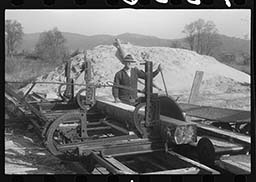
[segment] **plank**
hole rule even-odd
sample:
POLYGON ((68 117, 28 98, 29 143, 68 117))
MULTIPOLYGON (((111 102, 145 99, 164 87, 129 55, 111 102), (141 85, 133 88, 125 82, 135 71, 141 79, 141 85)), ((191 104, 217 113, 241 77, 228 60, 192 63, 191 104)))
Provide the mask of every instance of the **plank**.
POLYGON ((104 159, 111 163, 113 165, 126 174, 138 174, 123 164, 119 162, 119 161, 112 157, 105 157, 104 159))
POLYGON ((250 174, 251 172, 251 156, 249 155, 235 155, 231 156, 222 156, 216 163, 218 166, 231 172, 235 174, 250 174))
POLYGON ((221 108, 209 106, 202 106, 191 104, 183 103, 179 103, 179 105, 181 108, 187 115, 200 118, 206 119, 211 121, 226 122, 250 122, 251 120, 251 113, 250 111, 242 110, 229 109, 225 108, 221 108))
POLYGON ((160 174, 169 174, 167 175, 172 174, 198 174, 200 170, 201 169, 199 169, 195 167, 192 167, 188 168, 177 169, 171 170, 161 171, 146 173, 141 173, 145 175, 160 174))
POLYGON ((109 172, 106 168, 102 167, 98 167, 97 170, 100 174, 109 174, 109 172))
POLYGON ((199 123, 194 122, 192 122, 196 124, 198 128, 214 133, 226 136, 227 137, 233 138, 249 144, 251 143, 251 138, 252 137, 248 136, 235 132, 227 131, 229 130, 220 129, 216 127, 211 126, 199 123))
POLYGON ((197 99, 199 92, 200 86, 203 76, 204 72, 202 71, 196 71, 194 78, 194 79, 191 90, 188 102, 189 103, 191 104, 196 102, 197 100, 197 99))
POLYGON ((168 151, 169 154, 179 158, 180 159, 192 164, 192 165, 197 166, 197 167, 205 170, 212 173, 213 174, 219 174, 221 173, 204 165, 200 163, 188 158, 181 155, 177 153, 172 151, 168 151))
POLYGON ((48 121, 46 117, 39 111, 33 106, 30 104, 29 104, 24 100, 23 99, 20 95, 16 93, 6 84, 5 87, 5 92, 12 97, 13 97, 19 101, 17 102, 19 102, 24 106, 28 108, 29 108, 30 111, 41 120, 45 122, 47 122, 48 121))

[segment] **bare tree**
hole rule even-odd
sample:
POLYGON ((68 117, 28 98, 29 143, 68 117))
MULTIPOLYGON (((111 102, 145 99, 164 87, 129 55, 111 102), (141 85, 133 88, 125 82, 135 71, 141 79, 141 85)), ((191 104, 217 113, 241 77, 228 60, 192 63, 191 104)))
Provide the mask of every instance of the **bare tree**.
POLYGON ((204 31, 205 21, 202 19, 200 19, 194 22, 194 23, 196 35, 196 41, 197 39, 196 48, 196 52, 200 53, 201 55, 202 51, 201 49, 202 47, 202 38, 201 38, 204 31))
POLYGON ((67 56, 67 49, 65 45, 66 40, 63 36, 61 32, 56 28, 53 29, 42 33, 41 33, 38 41, 35 47, 35 53, 42 59, 50 62, 51 61, 57 62, 61 60, 62 62, 63 60, 63 58, 67 56))
POLYGON ((202 54, 211 55, 214 48, 215 48, 221 44, 221 43, 218 39, 217 30, 216 26, 213 21, 209 21, 205 22, 203 19, 199 19, 199 20, 193 22, 185 26, 183 31, 186 35, 185 41, 189 44, 191 50, 195 51, 200 54, 202 54))
POLYGON ((6 52, 7 56, 10 56, 14 54, 18 47, 21 43, 23 35, 24 35, 23 30, 22 24, 15 20, 5 20, 5 38, 6 52))
POLYGON ((194 50, 195 34, 195 26, 192 22, 191 24, 185 26, 184 30, 182 32, 188 35, 186 37, 185 39, 187 43, 188 41, 189 46, 191 50, 194 50))
POLYGON ((216 26, 213 21, 207 21, 204 25, 203 32, 202 30, 200 49, 201 50, 200 54, 212 55, 212 51, 221 44, 220 40, 218 38, 217 30, 216 26))

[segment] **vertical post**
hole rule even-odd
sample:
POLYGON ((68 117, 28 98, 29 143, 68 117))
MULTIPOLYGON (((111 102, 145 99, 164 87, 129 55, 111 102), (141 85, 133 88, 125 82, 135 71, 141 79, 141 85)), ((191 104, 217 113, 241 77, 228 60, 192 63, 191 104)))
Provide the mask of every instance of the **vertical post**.
POLYGON ((145 120, 146 126, 148 126, 150 125, 150 121, 152 121, 151 103, 151 98, 153 90, 152 84, 153 82, 153 68, 152 70, 153 65, 152 62, 148 61, 146 61, 145 68, 146 79, 145 80, 145 93, 146 101, 145 116, 145 120))
POLYGON ((89 105, 94 103, 95 101, 95 87, 91 85, 90 84, 90 83, 92 79, 92 70, 91 61, 85 59, 84 66, 84 78, 86 85, 86 104, 88 104, 89 105))
MULTIPOLYGON (((71 61, 69 60, 68 59, 65 66, 65 70, 66 82, 67 83, 73 83, 73 80, 71 78, 71 72, 70 74, 71 70, 71 61)), ((73 85, 67 84, 66 87, 66 89, 64 95, 70 99, 72 99, 74 94, 73 91, 74 90, 73 85)))
POLYGON ((67 60, 65 67, 65 72, 66 82, 68 83, 70 80, 70 76, 71 64, 70 60, 67 60))
POLYGON ((85 65, 84 75, 84 79, 87 85, 88 81, 89 83, 91 79, 91 62, 89 61, 85 61, 84 65, 85 63, 84 67, 85 65))
POLYGON ((81 137, 83 138, 87 138, 88 137, 87 128, 87 116, 85 111, 84 111, 82 112, 81 113, 81 137))
POLYGON ((191 90, 188 102, 190 104, 194 104, 196 102, 199 92, 200 86, 203 76, 204 72, 202 71, 196 71, 194 79, 191 90))

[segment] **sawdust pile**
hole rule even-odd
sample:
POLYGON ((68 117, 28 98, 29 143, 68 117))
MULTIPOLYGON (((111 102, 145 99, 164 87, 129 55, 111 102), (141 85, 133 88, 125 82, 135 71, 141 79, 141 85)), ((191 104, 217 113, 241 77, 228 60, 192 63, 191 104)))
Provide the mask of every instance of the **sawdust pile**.
MULTIPOLYGON (((205 92, 215 94, 220 93, 243 92, 249 92, 250 87, 250 75, 239 71, 219 62, 214 57, 200 55, 195 52, 183 49, 170 48, 164 47, 146 47, 136 46, 129 44, 123 44, 122 46, 127 53, 131 53, 137 61, 137 67, 144 70, 144 66, 138 64, 143 62, 144 57, 153 62, 153 69, 155 70, 160 62, 162 66, 167 88, 169 93, 174 95, 185 94, 189 94, 190 89, 191 89, 194 77, 196 71, 204 71, 203 81, 201 88, 201 92, 205 92)), ((115 73, 123 67, 123 66, 116 56, 117 49, 111 45, 100 45, 91 50, 87 50, 86 54, 82 53, 72 58, 72 76, 76 83, 84 83, 84 76, 83 71, 81 74, 81 68, 85 58, 91 60, 93 68, 93 77, 94 83, 113 81, 115 73)), ((63 65, 46 75, 43 75, 37 78, 38 81, 65 82, 64 65, 63 65)), ((32 90, 36 92, 46 93, 48 97, 57 97, 57 93, 58 85, 51 85, 39 84, 32 90)), ((164 93, 164 85, 160 74, 155 77, 154 83, 163 90, 162 91, 154 90, 156 92, 164 93)), ((111 96, 111 88, 102 88, 97 90, 97 95, 111 96)), ((75 92, 80 89, 77 85, 75 88, 75 92)), ((30 87, 28 86, 21 90, 24 91, 30 87)), ((138 88, 142 88, 141 84, 138 88)))

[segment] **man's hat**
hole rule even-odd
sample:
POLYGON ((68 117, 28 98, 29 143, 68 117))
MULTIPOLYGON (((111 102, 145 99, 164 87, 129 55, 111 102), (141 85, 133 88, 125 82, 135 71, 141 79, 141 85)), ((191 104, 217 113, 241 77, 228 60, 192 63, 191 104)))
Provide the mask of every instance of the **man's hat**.
POLYGON ((124 57, 124 62, 137 62, 133 59, 132 55, 129 54, 124 57))

